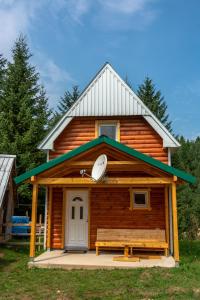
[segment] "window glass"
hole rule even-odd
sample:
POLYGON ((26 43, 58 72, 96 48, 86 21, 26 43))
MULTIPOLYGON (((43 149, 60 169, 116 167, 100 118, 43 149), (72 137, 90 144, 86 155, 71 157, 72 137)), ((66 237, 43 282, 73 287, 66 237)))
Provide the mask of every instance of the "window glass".
POLYGON ((80 206, 80 219, 83 219, 83 208, 84 207, 80 206))
POLYGON ((100 137, 102 135, 104 135, 112 139, 116 140, 116 125, 112 124, 103 124, 99 126, 99 133, 100 137))
POLYGON ((147 192, 134 192, 133 197, 134 195, 134 200, 133 198, 134 203, 134 207, 147 207, 148 203, 147 192))
POLYGON ((76 207, 72 206, 72 213, 71 218, 74 219, 75 219, 75 208, 76 207))

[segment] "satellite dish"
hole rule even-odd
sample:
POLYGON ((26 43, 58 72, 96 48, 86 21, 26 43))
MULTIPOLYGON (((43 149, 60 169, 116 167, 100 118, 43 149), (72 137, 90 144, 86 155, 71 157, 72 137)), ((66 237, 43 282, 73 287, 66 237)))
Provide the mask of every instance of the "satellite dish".
POLYGON ((103 154, 99 156, 96 160, 94 164, 92 169, 91 176, 94 181, 98 181, 102 179, 105 174, 107 165, 107 156, 104 154, 103 154))

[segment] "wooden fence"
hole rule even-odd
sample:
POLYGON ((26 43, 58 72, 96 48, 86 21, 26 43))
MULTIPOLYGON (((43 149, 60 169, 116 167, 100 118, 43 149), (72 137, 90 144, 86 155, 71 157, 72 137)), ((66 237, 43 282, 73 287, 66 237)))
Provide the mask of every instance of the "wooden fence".
MULTIPOLYGON (((2 229, 0 233, 0 244, 6 244, 16 246, 20 245, 24 246, 29 245, 30 241, 29 241, 31 233, 31 222, 27 223, 18 223, 6 222, 8 223, 0 224, 0 226, 2 229), (21 227, 28 228, 28 229, 26 233, 19 232, 12 232, 12 227, 21 227), (27 240, 22 239, 27 237, 27 240)), ((39 216, 39 221, 36 225, 36 245, 38 246, 38 250, 41 250, 41 246, 43 246, 44 242, 44 223, 42 223, 42 215, 39 216)))

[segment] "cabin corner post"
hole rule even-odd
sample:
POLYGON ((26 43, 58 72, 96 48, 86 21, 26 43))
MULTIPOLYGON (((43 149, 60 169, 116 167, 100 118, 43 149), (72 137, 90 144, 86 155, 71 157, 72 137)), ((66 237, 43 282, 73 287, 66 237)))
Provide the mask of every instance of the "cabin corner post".
POLYGON ((91 247, 91 233, 90 235, 91 227, 91 201, 92 191, 91 193, 92 189, 90 187, 88 190, 88 216, 87 220, 88 224, 88 248, 90 251, 91 247))
POLYGON ((179 248, 178 233, 178 229, 177 212, 177 203, 176 188, 176 184, 174 181, 172 184, 172 203, 173 221, 173 236, 174 254, 174 258, 176 263, 178 264, 179 260, 179 248))
POLYGON ((51 247, 51 235, 52 219, 52 204, 53 192, 53 188, 51 187, 49 187, 48 194, 48 214, 47 212, 48 216, 47 229, 47 250, 50 251, 51 247))
POLYGON ((33 260, 35 256, 35 252, 36 238, 36 229, 37 215, 37 211, 38 193, 38 185, 37 183, 33 183, 32 200, 32 206, 31 223, 31 228, 30 245, 30 259, 33 260))
POLYGON ((62 207, 62 237, 61 248, 64 249, 65 247, 65 227, 66 213, 66 209, 67 193, 67 189, 65 188, 63 188, 63 192, 62 207))
POLYGON ((166 237, 166 241, 168 245, 168 247, 165 252, 166 256, 170 255, 169 254, 169 187, 167 186, 165 186, 165 227, 166 237))

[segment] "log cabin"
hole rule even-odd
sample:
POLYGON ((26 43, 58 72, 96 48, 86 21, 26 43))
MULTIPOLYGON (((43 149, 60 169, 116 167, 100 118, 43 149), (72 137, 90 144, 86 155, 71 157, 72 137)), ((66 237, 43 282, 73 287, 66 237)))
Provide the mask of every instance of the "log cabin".
POLYGON ((47 153, 47 162, 15 178, 15 183, 29 182, 33 185, 32 200, 32 222, 30 246, 30 258, 35 258, 36 223, 38 190, 40 186, 46 186, 45 233, 45 244, 47 249, 80 250, 86 251, 96 249, 96 255, 102 249, 123 249, 126 257, 135 249, 148 250, 160 250, 167 256, 172 255, 176 262, 179 263, 179 252, 176 191, 177 185, 186 182, 193 184, 196 180, 193 176, 171 166, 171 154, 180 145, 174 137, 145 105, 117 73, 110 64, 106 63, 91 81, 81 94, 79 98, 40 144, 39 149, 47 153), (80 170, 84 169, 90 175, 95 161, 102 154, 106 155, 107 161, 106 175, 102 180, 97 182, 88 177, 81 177, 80 170))

